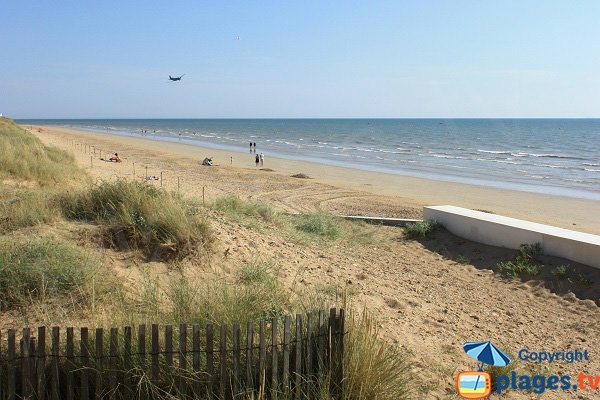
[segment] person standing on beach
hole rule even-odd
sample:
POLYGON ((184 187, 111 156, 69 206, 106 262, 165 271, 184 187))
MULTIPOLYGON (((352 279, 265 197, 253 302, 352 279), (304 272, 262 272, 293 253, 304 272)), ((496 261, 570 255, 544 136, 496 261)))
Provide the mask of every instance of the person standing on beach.
POLYGON ((259 165, 260 159, 258 154, 257 153, 255 157, 255 162, 257 168, 259 165))
POLYGON ((259 157, 260 161, 260 166, 262 167, 264 164, 264 154, 261 152, 259 157))

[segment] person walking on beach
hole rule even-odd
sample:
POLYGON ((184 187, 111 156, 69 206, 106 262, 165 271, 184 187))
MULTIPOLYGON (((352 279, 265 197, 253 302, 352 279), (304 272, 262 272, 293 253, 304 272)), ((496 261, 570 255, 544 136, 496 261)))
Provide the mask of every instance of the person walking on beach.
POLYGON ((264 154, 261 152, 259 157, 260 161, 260 166, 262 167, 264 164, 264 154))
POLYGON ((257 168, 259 165, 260 159, 258 154, 257 153, 255 157, 255 162, 257 168))
POLYGON ((249 144, 250 153, 252 153, 252 147, 253 143, 251 141, 249 144))

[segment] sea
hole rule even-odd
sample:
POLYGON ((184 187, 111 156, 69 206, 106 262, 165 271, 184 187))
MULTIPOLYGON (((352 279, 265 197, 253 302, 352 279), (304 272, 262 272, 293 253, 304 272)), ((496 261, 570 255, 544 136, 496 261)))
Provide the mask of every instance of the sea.
POLYGON ((256 151, 264 153, 266 158, 275 157, 402 175, 580 198, 600 200, 600 119, 60 119, 47 120, 17 120, 22 124, 54 125, 95 132, 131 136, 143 136, 153 140, 178 142, 205 147, 246 153, 251 152, 250 143, 256 143, 256 151))

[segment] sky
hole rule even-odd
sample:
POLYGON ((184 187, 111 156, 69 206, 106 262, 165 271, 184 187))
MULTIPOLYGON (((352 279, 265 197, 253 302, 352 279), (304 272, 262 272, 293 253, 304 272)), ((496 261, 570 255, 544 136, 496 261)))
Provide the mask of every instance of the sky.
POLYGON ((573 118, 600 117, 600 1, 509 1, 463 0, 441 1, 191 1, 40 1, 31 2, 3 1, 0 28, 0 113, 15 118, 410 118, 566 117, 573 118), (184 75, 180 82, 170 82, 167 77, 184 75))

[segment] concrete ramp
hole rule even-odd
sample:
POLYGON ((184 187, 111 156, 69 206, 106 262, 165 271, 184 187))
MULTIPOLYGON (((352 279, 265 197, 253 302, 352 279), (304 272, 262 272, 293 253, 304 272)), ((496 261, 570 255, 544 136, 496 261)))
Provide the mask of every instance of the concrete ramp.
POLYGON ((594 267, 600 268, 600 236, 570 230, 494 214, 477 211, 453 206, 446 205, 424 207, 424 219, 436 221, 453 234, 477 242, 506 248, 517 249, 522 244, 541 243, 543 254, 565 258, 580 263, 594 267))

